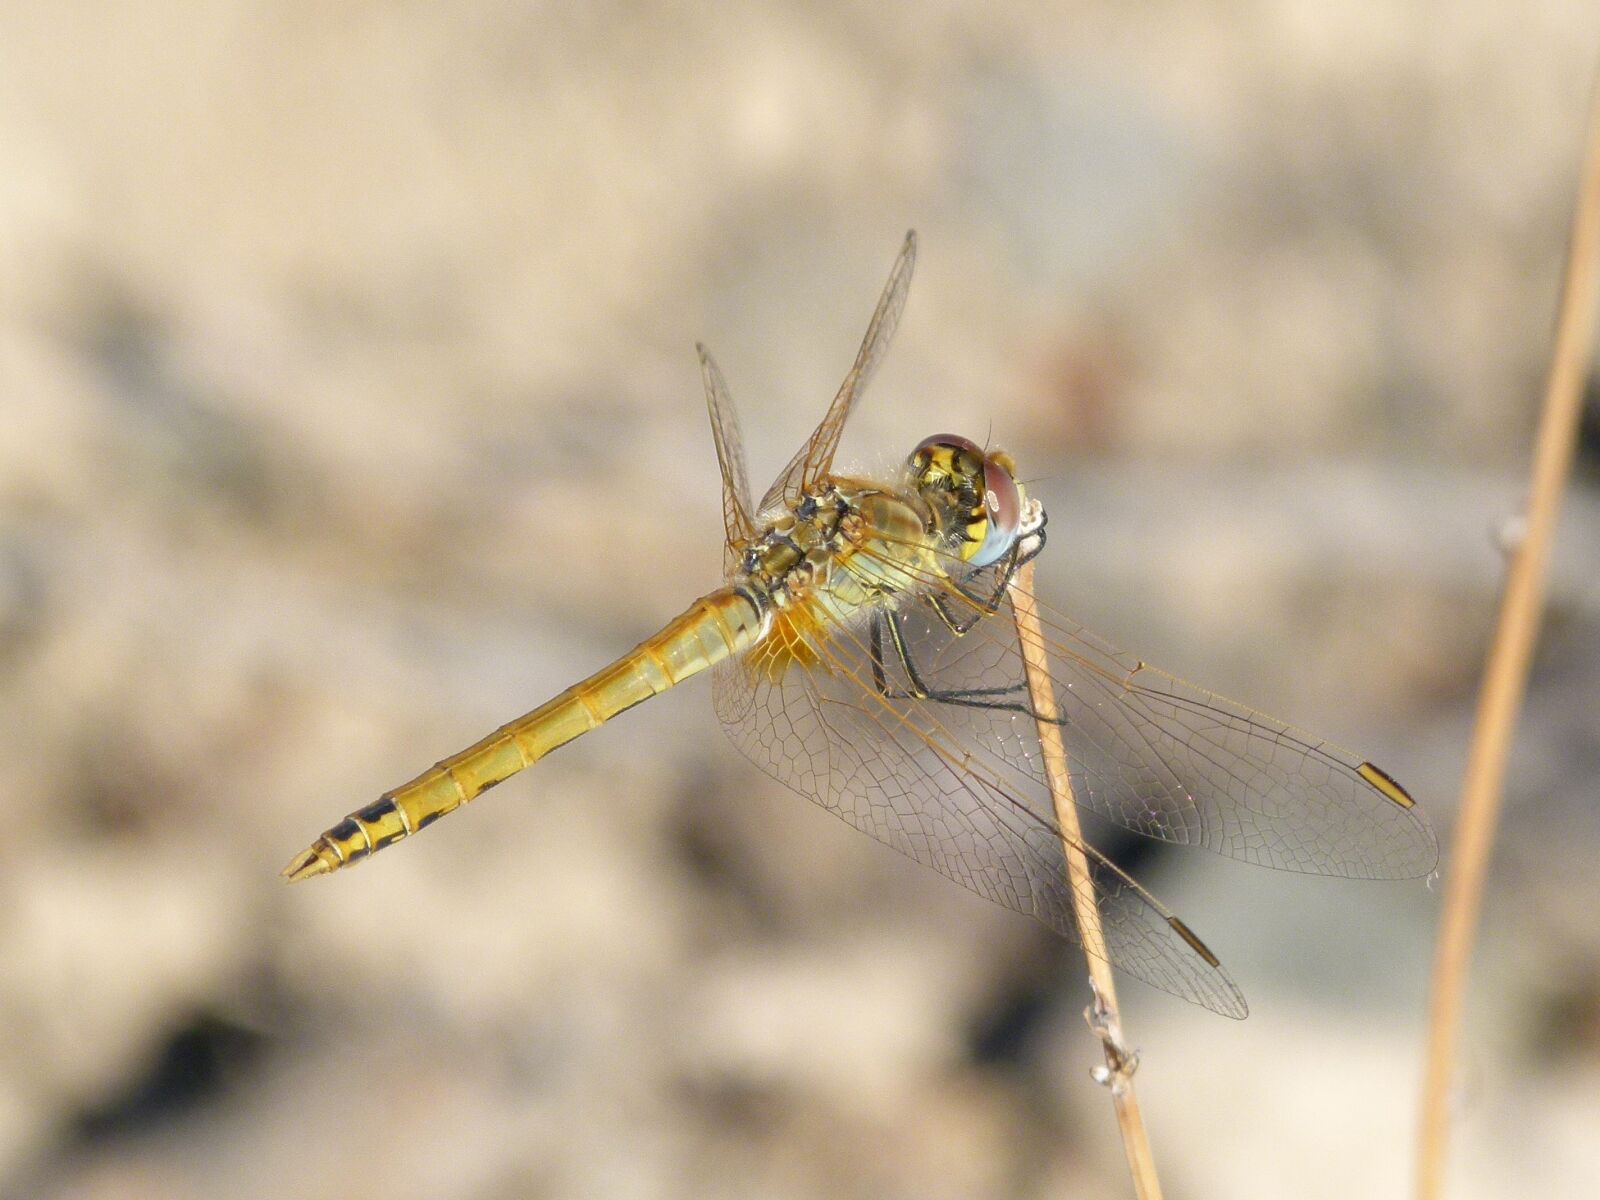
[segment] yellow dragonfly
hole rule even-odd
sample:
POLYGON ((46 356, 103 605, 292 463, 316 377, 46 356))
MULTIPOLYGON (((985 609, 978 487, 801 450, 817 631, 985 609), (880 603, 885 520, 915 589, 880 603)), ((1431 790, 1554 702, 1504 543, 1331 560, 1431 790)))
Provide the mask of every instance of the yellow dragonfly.
MULTIPOLYGON (((710 668, 717 713, 741 750, 762 769, 855 827, 989 899, 1032 916, 1080 944, 1073 886, 1047 784, 1009 589, 1017 570, 1045 547, 1045 513, 1020 485, 1011 456, 947 434, 917 444, 897 478, 875 481, 831 473, 835 452, 851 410, 885 353, 905 303, 917 246, 908 233, 853 365, 819 426, 760 500, 752 504, 740 435, 727 384, 704 346, 699 356, 722 477, 726 582, 614 663, 332 826, 284 869, 291 882, 338 870, 415 833, 558 748, 640 703, 710 668)), ((1285 870, 1357 878, 1415 878, 1433 872, 1438 853, 1431 829, 1405 789, 1367 760, 1119 653, 1075 623, 1041 609, 1058 725, 1069 753, 1073 797, 1084 809, 1139 834, 1285 870)), ((1194 931, 1102 853, 1068 836, 1090 867, 1075 886, 1092 889, 1107 958, 1126 973, 1227 1016, 1245 1016, 1244 996, 1194 931)))

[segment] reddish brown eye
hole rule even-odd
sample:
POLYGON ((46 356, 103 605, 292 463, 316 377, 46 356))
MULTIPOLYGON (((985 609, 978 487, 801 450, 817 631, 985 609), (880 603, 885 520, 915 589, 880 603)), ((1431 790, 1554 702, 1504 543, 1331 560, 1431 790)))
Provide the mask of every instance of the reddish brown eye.
POLYGON ((984 453, 975 443, 959 435, 949 434, 941 434, 928 437, 918 444, 910 457, 914 460, 926 451, 937 448, 948 448, 966 451, 981 459, 984 453))
POLYGON ((991 457, 984 460, 984 511, 988 521, 983 542, 969 561, 976 567, 991 565, 1009 552, 1019 533, 1022 519, 1022 505, 1020 491, 1009 470, 991 457))

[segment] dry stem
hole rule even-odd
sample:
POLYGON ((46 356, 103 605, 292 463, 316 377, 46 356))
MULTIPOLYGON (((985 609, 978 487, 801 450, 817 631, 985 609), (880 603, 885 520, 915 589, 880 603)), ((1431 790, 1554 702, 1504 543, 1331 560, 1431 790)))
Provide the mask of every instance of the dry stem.
POLYGON ((1071 789, 1066 752, 1062 742, 1041 629, 1032 590, 1033 566, 1028 562, 1016 574, 1011 584, 1011 596, 1025 664, 1031 703, 1035 713, 1047 777, 1063 842, 1077 925, 1083 941, 1095 1002, 1090 1011, 1090 1024, 1102 1041, 1107 1066, 1095 1078, 1108 1085, 1137 1195, 1141 1200, 1160 1200, 1161 1190, 1132 1079, 1137 1060, 1124 1048, 1112 969, 1107 955, 1090 869, 1081 847, 1081 833, 1071 789))
POLYGON ((1564 484, 1570 468, 1584 384, 1591 360, 1595 328, 1600 250, 1600 90, 1593 97, 1587 153, 1571 235, 1553 353, 1534 455, 1524 538, 1512 553, 1495 634, 1486 667, 1460 805, 1458 829, 1447 875, 1440 935, 1435 956, 1419 1137, 1417 1195, 1423 1200, 1435 1200, 1442 1194, 1444 1158, 1447 1146, 1450 1090, 1463 993, 1497 821, 1506 761, 1539 627, 1546 566, 1564 484))

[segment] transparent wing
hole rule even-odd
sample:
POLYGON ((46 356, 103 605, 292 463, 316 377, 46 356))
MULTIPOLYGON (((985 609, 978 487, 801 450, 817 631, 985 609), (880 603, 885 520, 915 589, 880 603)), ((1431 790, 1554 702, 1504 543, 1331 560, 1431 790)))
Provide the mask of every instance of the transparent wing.
MULTIPOLYGON (((777 679, 742 658, 718 666, 714 685, 717 710, 741 750, 764 770, 855 827, 989 899, 1031 916, 1081 944, 1060 831, 1053 817, 1047 790, 1026 775, 1009 778, 965 747, 940 706, 875 686, 868 613, 854 623, 813 628, 802 634, 810 666, 793 665, 777 679)), ((1173 994, 1234 1018, 1246 1016, 1245 999, 1217 962, 1167 910, 1099 853, 1085 845, 1107 956, 1120 969, 1173 994)))
POLYGON ((762 498, 758 511, 764 513, 781 503, 790 506, 798 502, 803 493, 821 483, 828 473, 844 427, 856 398, 862 392, 885 354, 903 310, 915 262, 916 234, 908 231, 855 360, 818 428, 791 460, 762 498))
POLYGON ((722 501, 725 531, 725 568, 731 571, 736 563, 737 549, 754 534, 750 506, 750 488, 742 438, 735 407, 721 372, 709 351, 703 344, 697 344, 706 394, 707 404, 722 481, 722 501))
MULTIPOLYGON (((1204 847, 1228 857, 1295 872, 1372 879, 1421 877, 1435 870, 1438 854, 1433 831, 1401 786, 1362 757, 1117 652, 1081 626, 1039 605, 1076 802, 1122 827, 1159 840, 1204 847)), ((1004 580, 1003 565, 972 571, 952 560, 949 576, 926 578, 926 591, 899 604, 892 618, 906 652, 885 653, 883 670, 889 691, 925 691, 949 735, 1008 778, 1045 782, 1031 716, 1026 710, 1023 662, 1008 595, 999 594, 997 611, 986 611, 1004 580)))

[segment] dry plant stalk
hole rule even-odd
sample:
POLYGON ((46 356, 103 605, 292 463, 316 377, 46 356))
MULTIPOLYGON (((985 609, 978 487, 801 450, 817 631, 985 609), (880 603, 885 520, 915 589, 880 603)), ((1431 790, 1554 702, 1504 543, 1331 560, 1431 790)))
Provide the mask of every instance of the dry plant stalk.
POLYGON ((1096 1077, 1109 1088, 1136 1192, 1140 1200, 1160 1200, 1161 1190, 1132 1079, 1136 1058, 1128 1053, 1123 1042, 1113 976, 1103 936, 1090 868, 1081 848, 1081 834, 1058 717, 1033 589, 1033 566, 1030 561, 1017 571, 1009 588, 1025 665, 1031 705, 1035 713, 1047 779, 1063 841, 1077 925, 1083 941, 1095 1002, 1090 1011, 1090 1026, 1101 1038, 1107 1068, 1096 1077))
POLYGON ((1600 89, 1593 96, 1585 161, 1574 215, 1552 360, 1535 447, 1524 537, 1512 552, 1495 632, 1486 667, 1460 803, 1458 828, 1447 874, 1440 934, 1435 954, 1418 1147, 1417 1196, 1424 1200, 1441 1197, 1449 1127, 1449 1100, 1463 994, 1496 827, 1506 762, 1539 628, 1547 563, 1564 485, 1571 466, 1585 380, 1592 360, 1600 277, 1600 89))

